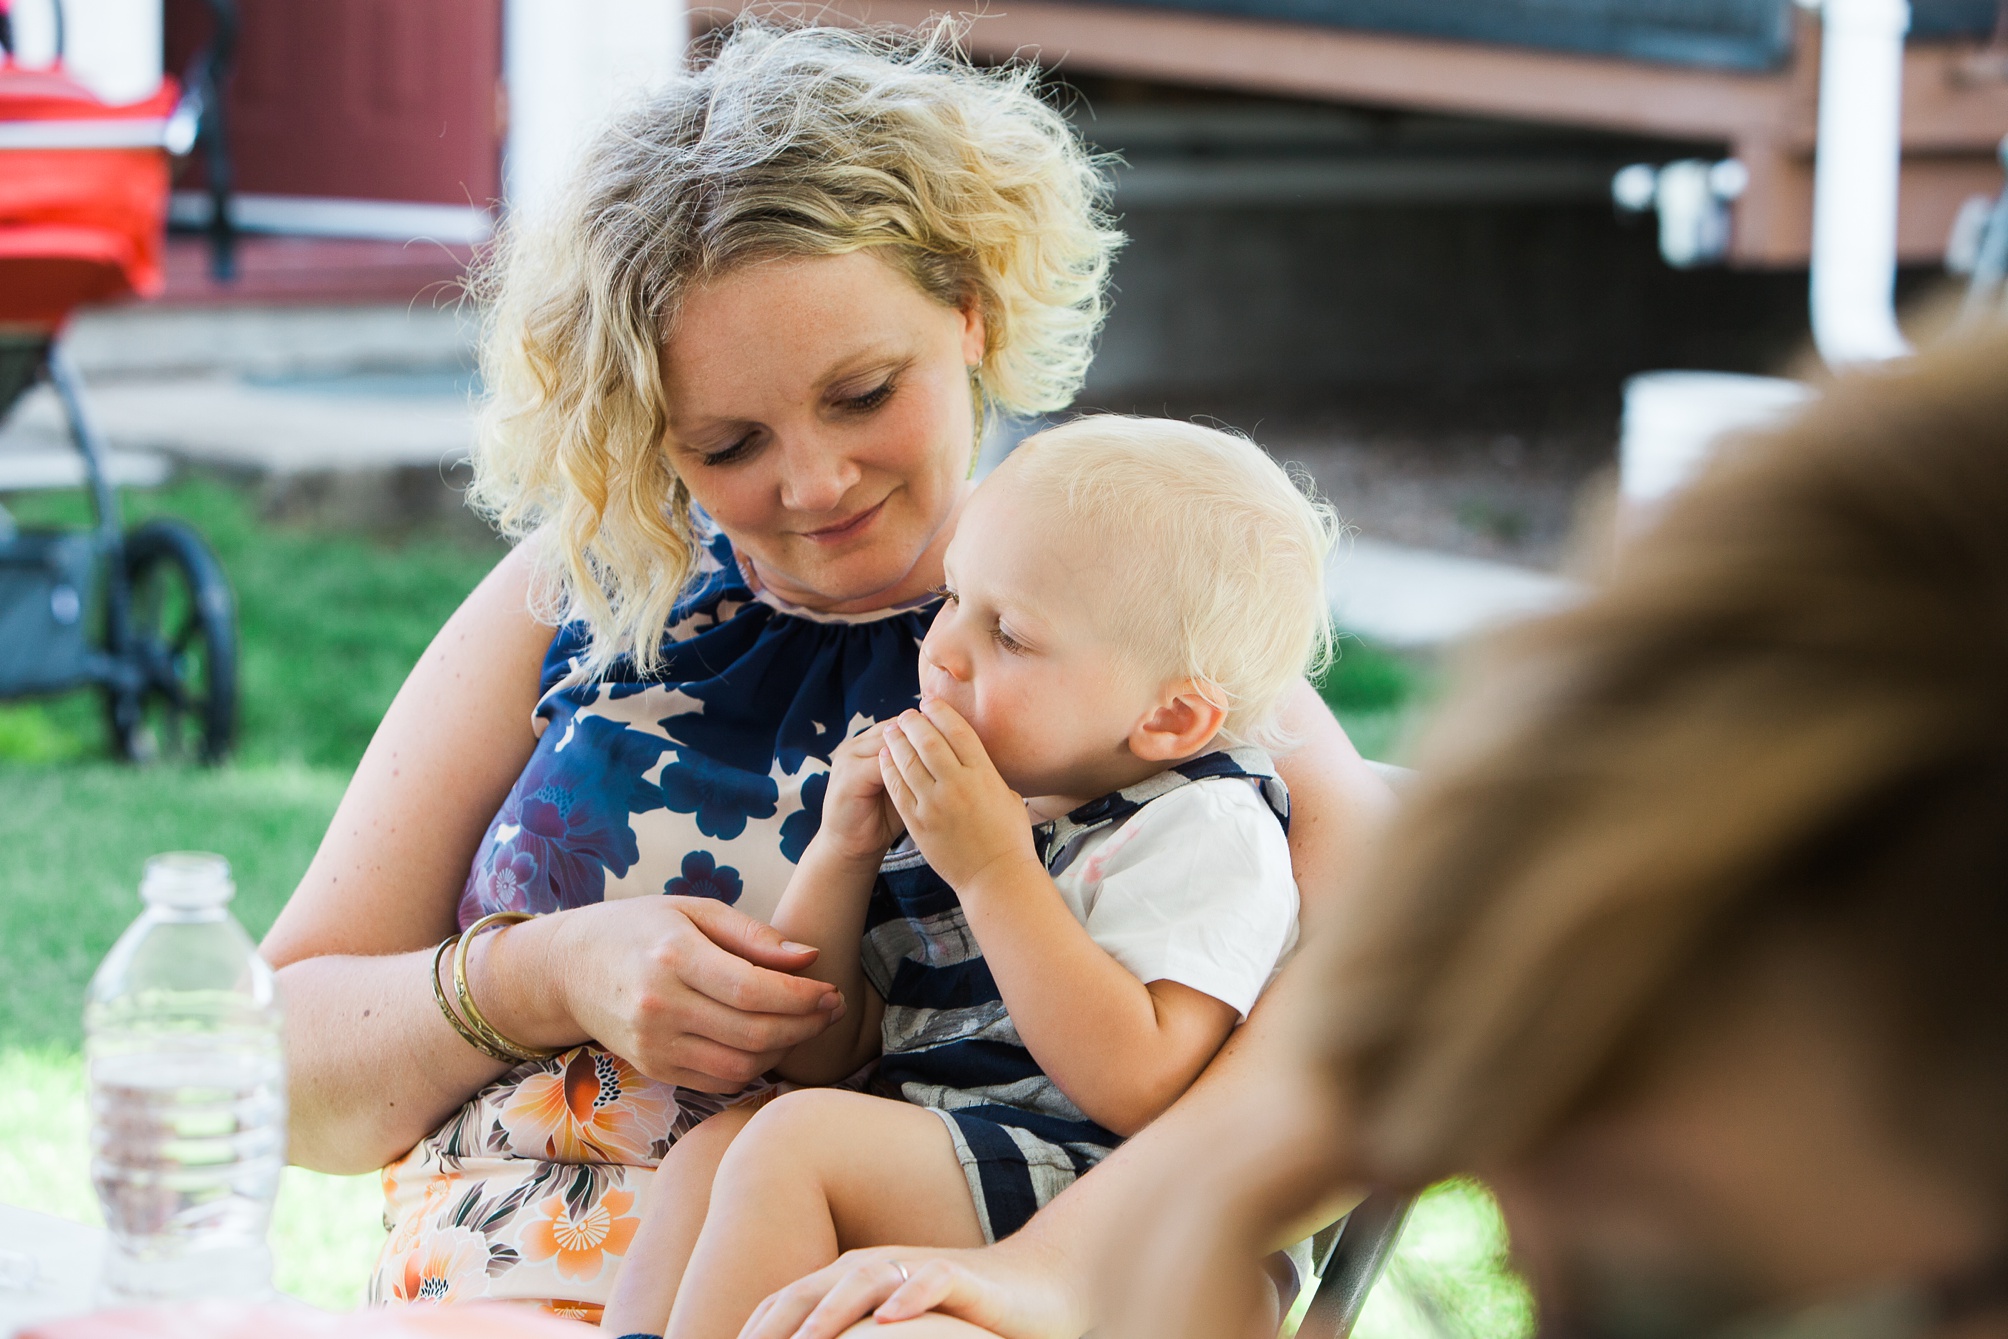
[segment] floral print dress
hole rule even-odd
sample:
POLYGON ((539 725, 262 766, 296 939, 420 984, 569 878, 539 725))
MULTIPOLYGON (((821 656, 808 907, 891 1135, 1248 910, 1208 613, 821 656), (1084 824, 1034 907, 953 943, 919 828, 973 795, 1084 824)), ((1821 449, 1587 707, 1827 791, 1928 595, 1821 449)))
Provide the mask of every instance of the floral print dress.
MULTIPOLYGON (((578 625, 559 630, 544 664, 539 744, 477 850, 459 906, 461 926, 500 909, 542 913, 615 898, 665 894, 716 898, 756 917, 768 918, 819 822, 831 750, 849 734, 916 704, 918 648, 938 603, 930 599, 855 617, 798 610, 750 588, 723 536, 714 536, 665 634, 662 670, 644 680, 623 664, 591 684, 565 683, 585 638, 578 625)), ((390 1234, 370 1286, 373 1302, 503 1298, 540 1303, 562 1314, 596 1321, 639 1222, 636 1202, 648 1176, 675 1138, 724 1106, 759 1094, 724 1097, 659 1084, 595 1045, 509 1070, 382 1175, 390 1234)))

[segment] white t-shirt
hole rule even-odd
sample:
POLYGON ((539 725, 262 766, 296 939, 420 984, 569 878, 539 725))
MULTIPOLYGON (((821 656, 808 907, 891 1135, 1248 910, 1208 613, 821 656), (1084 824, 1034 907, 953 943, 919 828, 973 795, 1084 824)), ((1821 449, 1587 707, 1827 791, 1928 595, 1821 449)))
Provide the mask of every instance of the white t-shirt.
POLYGON ((1192 782, 1149 802, 1124 823, 1091 835, 1055 881, 1068 906, 1095 942, 1142 981, 1173 980, 1228 1003, 1244 1018, 1298 937, 1298 899, 1285 831, 1253 785, 1244 778, 1216 777, 1192 782))

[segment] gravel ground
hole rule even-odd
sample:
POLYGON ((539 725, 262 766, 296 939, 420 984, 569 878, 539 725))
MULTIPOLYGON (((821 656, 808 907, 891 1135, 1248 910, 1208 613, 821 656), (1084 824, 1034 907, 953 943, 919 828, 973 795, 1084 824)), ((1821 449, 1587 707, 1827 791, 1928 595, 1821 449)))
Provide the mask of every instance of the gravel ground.
POLYGON ((1556 571, 1568 553, 1570 535, 1586 499, 1614 478, 1618 407, 1616 387, 1512 390, 1438 397, 1362 394, 1348 403, 1276 408, 1251 397, 1242 403, 1124 405, 1124 410, 1209 420, 1247 433, 1281 459, 1302 465, 1346 521, 1365 537, 1556 571))

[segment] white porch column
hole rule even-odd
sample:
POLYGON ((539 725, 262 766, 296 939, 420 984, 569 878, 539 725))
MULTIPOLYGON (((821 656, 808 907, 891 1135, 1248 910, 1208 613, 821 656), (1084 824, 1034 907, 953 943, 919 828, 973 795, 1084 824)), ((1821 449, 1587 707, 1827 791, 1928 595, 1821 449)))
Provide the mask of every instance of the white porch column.
POLYGON ((660 83, 680 67, 689 35, 683 0, 504 0, 504 68, 509 114, 504 163, 505 194, 511 209, 537 209, 548 203, 564 182, 585 139, 612 109, 637 91, 660 83))

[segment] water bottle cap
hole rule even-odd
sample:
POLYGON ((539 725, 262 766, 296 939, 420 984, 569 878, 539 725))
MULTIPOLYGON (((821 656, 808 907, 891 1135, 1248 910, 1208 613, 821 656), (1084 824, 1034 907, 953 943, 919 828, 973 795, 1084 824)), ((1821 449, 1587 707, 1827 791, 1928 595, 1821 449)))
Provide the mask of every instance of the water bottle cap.
POLYGON ((228 861, 219 854, 186 851, 165 853, 151 857, 145 864, 140 895, 147 904, 181 910, 199 910, 220 907, 228 903, 234 894, 228 861))

